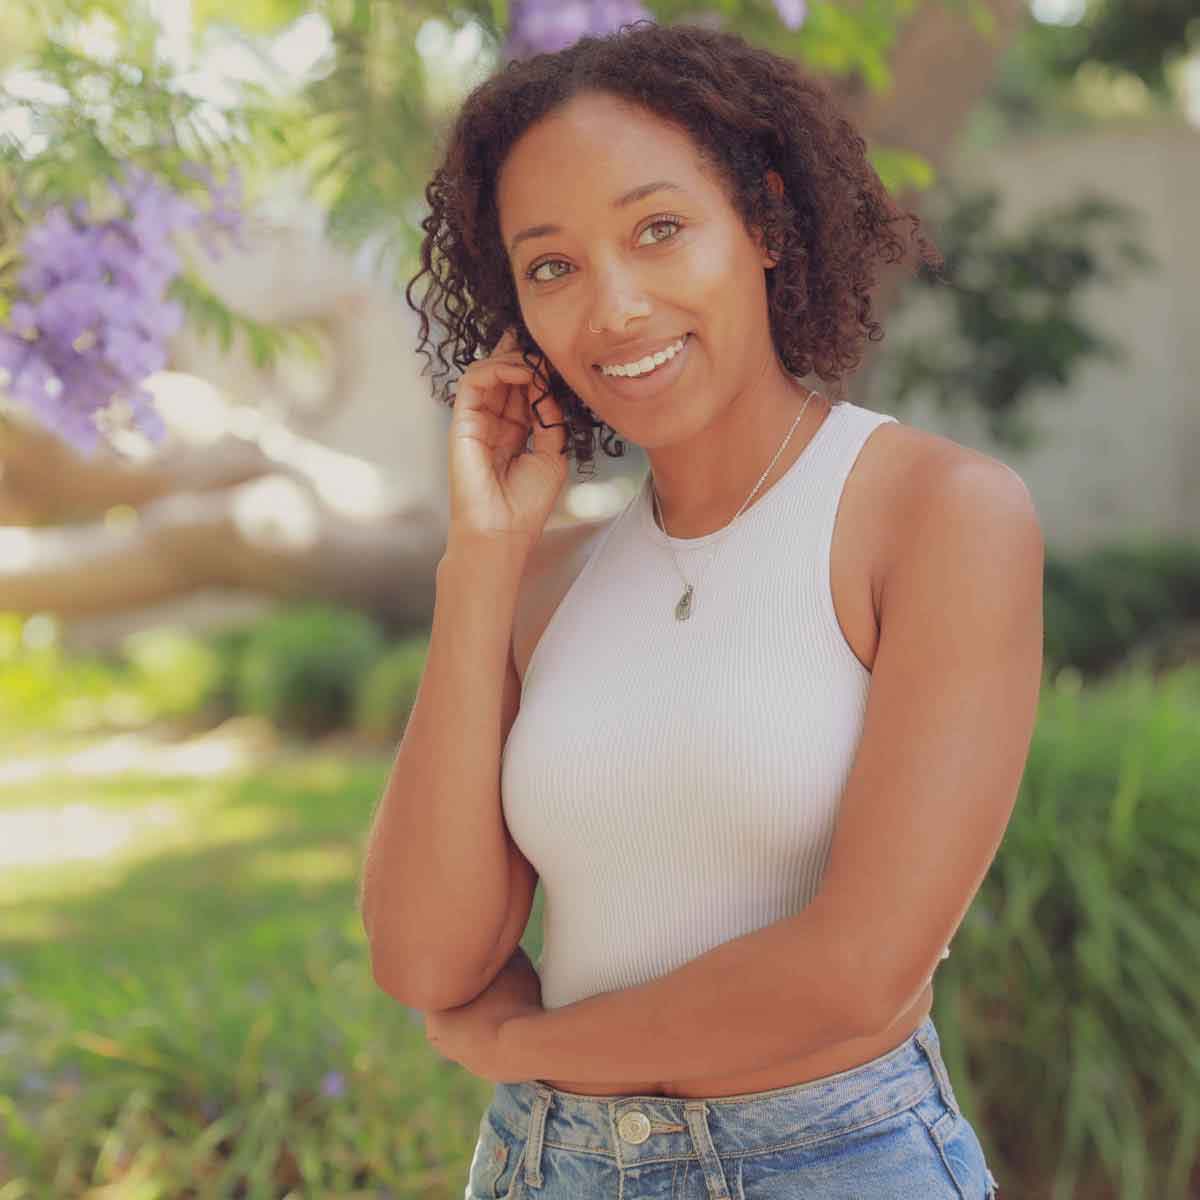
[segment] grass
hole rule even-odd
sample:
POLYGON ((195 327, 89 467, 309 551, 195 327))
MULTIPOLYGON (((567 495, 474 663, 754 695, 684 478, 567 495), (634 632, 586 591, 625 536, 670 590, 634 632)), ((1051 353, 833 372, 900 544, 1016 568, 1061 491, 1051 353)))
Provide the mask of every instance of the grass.
POLYGON ((7 1119, 7 1148, 0 1162, 0 1200, 52 1197, 363 1196, 460 1197, 477 1125, 491 1087, 429 1051, 420 1018, 382 994, 372 981, 355 903, 362 843, 386 776, 387 760, 351 762, 320 754, 285 757, 257 770, 203 779, 125 773, 103 780, 56 774, 0 789, 0 821, 49 809, 88 815, 97 830, 121 824, 138 832, 108 858, 9 868, 0 881, 0 1115, 7 1119), (129 820, 152 809, 159 819, 130 826, 129 820))

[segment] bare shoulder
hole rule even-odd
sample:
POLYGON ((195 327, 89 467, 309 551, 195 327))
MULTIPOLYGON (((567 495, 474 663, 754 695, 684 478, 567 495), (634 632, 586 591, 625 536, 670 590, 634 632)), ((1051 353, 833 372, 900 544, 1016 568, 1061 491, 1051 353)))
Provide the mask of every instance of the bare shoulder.
POLYGON ((534 649, 555 611, 581 569, 596 541, 616 517, 612 516, 597 520, 575 521, 545 529, 531 553, 522 578, 514 617, 513 652, 518 674, 523 679, 534 649))
POLYGON ((964 519, 976 523, 980 529, 1001 529, 1007 524, 1040 532, 1036 510, 1029 489, 1019 474, 1005 462, 943 436, 900 423, 888 424, 887 445, 880 445, 880 466, 874 476, 883 489, 875 498, 884 502, 877 510, 886 514, 885 554, 882 569, 883 578, 942 522, 964 519))

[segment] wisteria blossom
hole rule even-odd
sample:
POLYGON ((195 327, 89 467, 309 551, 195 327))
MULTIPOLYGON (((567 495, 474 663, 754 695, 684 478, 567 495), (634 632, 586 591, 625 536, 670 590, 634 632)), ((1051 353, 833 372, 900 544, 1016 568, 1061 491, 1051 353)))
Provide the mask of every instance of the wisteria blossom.
POLYGON ((585 35, 601 35, 614 32, 622 25, 641 19, 654 19, 652 13, 636 0, 514 0, 511 9, 511 25, 505 48, 507 58, 522 58, 538 53, 552 52, 566 47, 585 35))
POLYGON ((807 5, 806 0, 774 0, 775 8, 785 26, 792 30, 799 29, 804 23, 807 13, 807 5))
POLYGON ((102 440, 101 420, 119 412, 153 442, 160 442, 166 431, 143 381, 166 365, 168 344, 184 322, 181 305, 167 298, 167 290, 183 266, 174 238, 183 230, 193 231, 213 257, 220 255, 212 235, 219 231, 237 236, 240 230, 241 180, 235 169, 224 185, 217 185, 208 169, 192 163, 187 172, 210 187, 211 205, 203 209, 138 167, 127 167, 123 181, 109 181, 121 205, 121 215, 103 221, 89 216, 84 205, 54 206, 26 233, 21 250, 22 269, 18 277, 19 294, 10 310, 7 328, 0 328, 0 385, 40 423, 85 455, 93 454, 102 440))
MULTIPOLYGON (((511 26, 505 46, 506 57, 512 59, 562 49, 585 35, 600 35, 613 32, 622 25, 641 19, 654 19, 654 14, 636 0, 514 0, 511 9, 511 26)), ((807 17, 807 0, 774 0, 774 6, 783 24, 791 30, 799 29, 807 17)))

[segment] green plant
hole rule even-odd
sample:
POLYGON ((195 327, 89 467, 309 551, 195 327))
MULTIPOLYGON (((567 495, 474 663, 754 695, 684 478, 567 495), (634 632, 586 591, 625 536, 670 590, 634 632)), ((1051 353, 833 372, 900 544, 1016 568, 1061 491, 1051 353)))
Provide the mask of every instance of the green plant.
POLYGON ((394 645, 377 661, 364 678, 357 696, 354 718, 355 727, 376 738, 393 738, 402 734, 415 701, 428 650, 428 635, 417 635, 394 645))
POLYGON ((236 693, 239 710, 267 716, 282 729, 304 736, 317 736, 348 724, 359 682, 380 654, 384 643, 383 634, 365 614, 308 603, 267 618, 252 631, 246 642, 238 668, 236 693))
POLYGON ((153 628, 136 632, 125 639, 122 650, 129 665, 129 683, 143 696, 149 708, 163 717, 188 715, 201 707, 220 681, 222 665, 218 652, 211 646, 189 634, 168 628, 153 628))
POLYGON ((1115 666, 1137 646, 1157 639, 1182 622, 1200 620, 1200 546, 1179 542, 1155 542, 1103 547, 1071 559, 1048 553, 1044 578, 1045 659, 1051 671, 1069 665, 1089 674, 1115 666))
POLYGON ((1038 1195, 1057 1197, 1119 1195, 1125 1200, 1187 1200, 1189 1178, 1200 1157, 1200 1030, 1193 1015, 1200 986, 1200 765, 1200 667, 1192 666, 1155 679, 1136 669, 1088 688, 1069 670, 1045 689, 1019 799, 1000 851, 936 978, 935 1016, 963 1107, 978 1116, 998 1178, 1012 1177, 1015 1195, 1036 1184, 1038 1195))

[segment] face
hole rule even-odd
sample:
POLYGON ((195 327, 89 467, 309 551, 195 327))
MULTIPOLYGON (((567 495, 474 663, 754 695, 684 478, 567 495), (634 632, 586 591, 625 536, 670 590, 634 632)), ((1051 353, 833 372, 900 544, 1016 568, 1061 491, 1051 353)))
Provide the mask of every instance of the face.
POLYGON ((625 437, 644 446, 698 432, 765 371, 779 372, 769 330, 765 270, 773 261, 743 225, 714 170, 702 162, 690 135, 645 110, 604 93, 579 95, 526 131, 509 152, 496 183, 500 225, 526 327, 546 356, 592 412, 625 437), (600 370, 608 364, 626 368, 625 377, 600 370))

